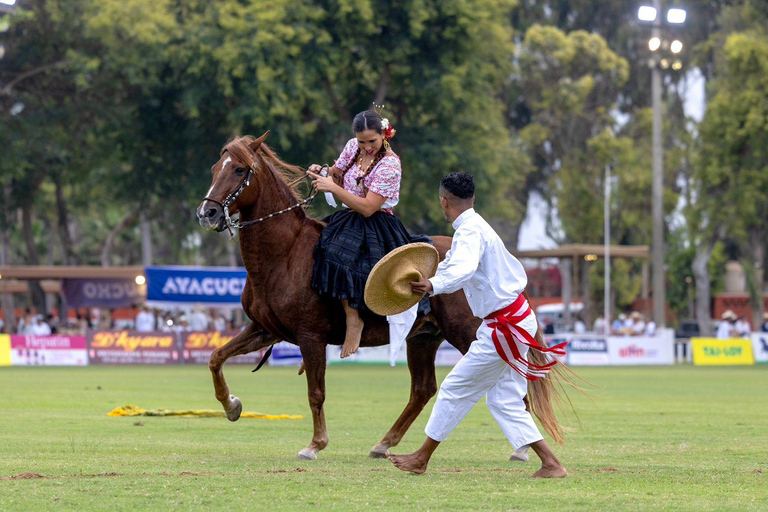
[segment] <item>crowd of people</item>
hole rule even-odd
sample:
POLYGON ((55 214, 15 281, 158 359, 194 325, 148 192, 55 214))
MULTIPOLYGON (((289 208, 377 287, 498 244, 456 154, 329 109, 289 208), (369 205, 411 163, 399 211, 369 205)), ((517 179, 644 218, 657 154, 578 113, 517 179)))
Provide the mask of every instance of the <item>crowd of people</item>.
MULTIPOLYGON (((752 331, 752 327, 746 315, 737 316, 733 310, 726 310, 721 316, 721 321, 718 325, 716 336, 718 339, 739 338, 749 338, 752 331)), ((761 328, 761 332, 768 332, 768 311, 763 316, 763 321, 761 328)))
POLYGON ((152 310, 146 303, 141 308, 135 319, 135 330, 142 332, 158 331, 173 332, 196 331, 223 331, 237 328, 236 323, 231 319, 226 319, 218 309, 212 308, 207 311, 199 304, 195 306, 189 315, 182 313, 173 314, 173 312, 156 309, 152 310))
MULTIPOLYGON (((624 313, 619 314, 617 318, 611 323, 606 322, 604 315, 600 315, 594 320, 591 332, 600 335, 629 336, 655 336, 657 329, 657 324, 651 319, 645 320, 644 315, 639 312, 635 311, 628 315, 624 313)), ((576 314, 574 318, 573 329, 573 334, 587 334, 589 331, 586 323, 580 314, 576 314)), ((542 327, 545 334, 556 334, 555 326, 551 318, 545 317, 542 320, 542 327)))

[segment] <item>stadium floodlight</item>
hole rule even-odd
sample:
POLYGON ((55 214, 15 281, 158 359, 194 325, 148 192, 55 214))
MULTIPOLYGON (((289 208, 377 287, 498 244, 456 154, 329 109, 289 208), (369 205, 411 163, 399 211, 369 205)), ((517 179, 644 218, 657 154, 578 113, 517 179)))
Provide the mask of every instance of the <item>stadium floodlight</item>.
POLYGON ((145 276, 141 275, 137 275, 135 278, 135 283, 140 286, 145 284, 146 282, 145 276))
POLYGON ((683 44, 682 42, 678 40, 674 40, 670 45, 670 49, 672 53, 676 54, 681 52, 683 48, 683 44))
POLYGON ((638 13, 638 18, 642 21, 651 22, 655 21, 657 16, 657 11, 655 7, 649 6, 640 6, 638 13))
POLYGON ((674 8, 669 10, 667 13, 667 19, 668 23, 675 24, 681 24, 685 22, 687 13, 684 9, 674 8))
MULTIPOLYGON (((678 71, 683 68, 682 63, 680 60, 676 60, 672 65, 672 69, 678 71)), ((690 278, 685 278, 688 279, 690 278)))
POLYGON ((670 65, 669 61, 666 59, 661 59, 660 64, 662 69, 668 69, 670 65))
POLYGON ((648 46, 651 51, 655 51, 659 49, 661 45, 661 39, 658 37, 652 37, 649 41, 648 46))
POLYGON ((0 4, 4 5, 11 6, 15 5, 16 1, 17 0, 0 0, 0 4))

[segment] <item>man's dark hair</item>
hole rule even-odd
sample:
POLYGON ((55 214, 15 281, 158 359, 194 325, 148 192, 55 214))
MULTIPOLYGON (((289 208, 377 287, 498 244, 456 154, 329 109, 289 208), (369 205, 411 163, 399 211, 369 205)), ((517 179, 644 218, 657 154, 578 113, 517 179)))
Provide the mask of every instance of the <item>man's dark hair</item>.
POLYGON ((459 199, 471 199, 474 195, 475 188, 473 176, 466 173, 457 172, 448 174, 441 179, 441 187, 459 199))

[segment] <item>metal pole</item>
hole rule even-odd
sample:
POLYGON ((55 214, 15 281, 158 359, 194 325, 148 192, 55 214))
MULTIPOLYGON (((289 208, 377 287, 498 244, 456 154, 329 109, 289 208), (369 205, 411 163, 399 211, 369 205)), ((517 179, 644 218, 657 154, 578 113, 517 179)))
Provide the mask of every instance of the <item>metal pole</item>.
POLYGON ((610 247, 610 208, 611 186, 611 164, 607 164, 605 170, 604 217, 604 253, 605 251, 604 260, 605 266, 604 307, 605 333, 606 335, 610 333, 610 308, 611 286, 610 247))
MULTIPOLYGON (((653 228, 652 232, 653 288, 653 304, 654 320, 658 328, 664 328, 666 324, 665 320, 665 305, 666 301, 665 292, 664 259, 663 178, 662 116, 662 106, 661 102, 662 84, 661 70, 658 63, 651 69, 652 89, 653 126, 652 145, 652 214, 653 228)), ((658 14, 653 27, 653 36, 661 38, 662 0, 654 0, 654 5, 658 14)))

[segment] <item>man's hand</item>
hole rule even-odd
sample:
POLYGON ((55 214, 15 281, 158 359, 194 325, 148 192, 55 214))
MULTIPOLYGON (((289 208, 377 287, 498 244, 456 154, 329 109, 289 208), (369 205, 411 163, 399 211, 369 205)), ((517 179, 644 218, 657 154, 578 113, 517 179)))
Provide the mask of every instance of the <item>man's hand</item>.
POLYGON ((431 282, 427 279, 422 276, 420 281, 410 282, 413 292, 421 295, 429 293, 433 291, 433 287, 431 282))

